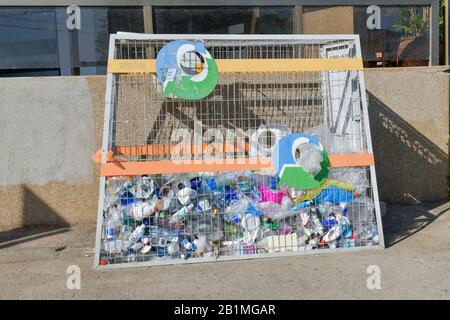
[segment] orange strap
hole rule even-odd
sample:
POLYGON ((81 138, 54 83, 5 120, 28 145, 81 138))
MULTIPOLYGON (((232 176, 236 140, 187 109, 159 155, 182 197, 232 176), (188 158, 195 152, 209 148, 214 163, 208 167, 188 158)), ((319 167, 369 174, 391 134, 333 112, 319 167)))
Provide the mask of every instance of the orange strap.
MULTIPOLYGON (((271 157, 252 158, 224 159, 196 160, 173 160, 151 161, 140 161, 128 162, 124 161, 120 162, 116 161, 108 162, 101 165, 101 176, 129 176, 147 174, 191 173, 204 172, 222 172, 252 170, 268 170, 272 169, 271 157)), ((369 166, 374 164, 374 158, 372 153, 364 153, 342 154, 330 155, 330 159, 331 167, 337 168, 340 167, 348 167, 369 166)))

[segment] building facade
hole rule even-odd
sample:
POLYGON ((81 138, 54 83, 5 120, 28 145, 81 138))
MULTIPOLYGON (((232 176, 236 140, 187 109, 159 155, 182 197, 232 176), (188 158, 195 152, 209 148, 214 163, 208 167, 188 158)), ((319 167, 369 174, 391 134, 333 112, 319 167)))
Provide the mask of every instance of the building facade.
POLYGON ((390 1, 356 0, 296 0, 251 0, 245 1, 205 0, 195 1, 183 0, 39 0, 0 0, 0 77, 11 76, 56 76, 105 74, 106 70, 109 34, 120 31, 141 33, 202 34, 360 34, 365 67, 392 67, 438 65, 443 54, 443 47, 439 41, 439 0, 394 0, 390 1))

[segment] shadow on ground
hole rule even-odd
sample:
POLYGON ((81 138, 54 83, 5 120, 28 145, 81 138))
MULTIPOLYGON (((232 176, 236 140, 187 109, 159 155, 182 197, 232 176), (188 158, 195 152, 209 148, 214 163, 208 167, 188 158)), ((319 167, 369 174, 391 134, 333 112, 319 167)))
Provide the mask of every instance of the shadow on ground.
POLYGON ((388 206, 388 214, 383 219, 383 226, 386 248, 393 246, 419 232, 424 229, 446 212, 450 211, 450 201, 439 206, 428 204, 406 206, 402 205, 392 205, 388 206))
POLYGON ((22 186, 22 195, 24 203, 22 211, 22 224, 20 227, 4 232, 0 232, 0 249, 6 248, 12 246, 29 241, 45 237, 52 235, 69 231, 70 227, 69 223, 43 201, 31 190, 27 186, 22 186), (48 221, 48 224, 44 225, 39 224, 43 221, 48 221))

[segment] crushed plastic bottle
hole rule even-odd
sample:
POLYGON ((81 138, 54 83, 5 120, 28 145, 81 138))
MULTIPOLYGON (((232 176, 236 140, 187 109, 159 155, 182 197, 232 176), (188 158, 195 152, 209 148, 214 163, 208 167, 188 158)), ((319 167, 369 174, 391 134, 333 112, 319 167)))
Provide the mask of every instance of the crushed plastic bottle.
POLYGON ((229 207, 225 210, 224 215, 224 219, 228 222, 232 222, 238 224, 242 219, 245 215, 247 209, 250 203, 248 199, 246 198, 242 198, 232 202, 229 207))
POLYGON ((353 225, 353 229, 356 235, 360 234, 373 225, 374 217, 374 212, 375 208, 374 204, 372 200, 366 197, 359 197, 348 203, 347 210, 347 216, 353 225))
POLYGON ((136 228, 131 234, 129 238, 130 241, 134 243, 138 241, 144 235, 145 231, 145 226, 146 225, 142 224, 137 227, 136 228))
POLYGON ((185 219, 186 215, 194 208, 194 205, 193 204, 189 204, 188 206, 183 207, 174 214, 171 216, 170 221, 173 222, 178 222, 185 219))
POLYGON ((336 220, 337 224, 330 228, 327 233, 323 235, 323 242, 328 243, 330 243, 336 241, 350 225, 349 219, 341 215, 336 215, 336 220))
POLYGON ((321 162, 324 160, 320 151, 317 147, 310 143, 304 143, 300 144, 298 148, 300 152, 300 156, 297 160, 297 164, 301 166, 305 171, 315 175, 321 171, 321 162))
POLYGON ((133 196, 138 199, 147 199, 152 195, 155 190, 155 185, 154 180, 147 176, 141 176, 134 180, 132 184, 128 187, 128 189, 133 196))

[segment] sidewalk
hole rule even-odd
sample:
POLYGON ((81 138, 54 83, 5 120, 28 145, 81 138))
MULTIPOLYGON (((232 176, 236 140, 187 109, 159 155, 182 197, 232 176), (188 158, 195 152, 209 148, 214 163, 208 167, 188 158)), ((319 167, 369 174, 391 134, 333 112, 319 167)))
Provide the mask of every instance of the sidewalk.
POLYGON ((450 299, 450 202, 437 208, 416 206, 389 206, 384 225, 387 249, 328 255, 318 255, 230 262, 100 271, 93 271, 93 249, 95 238, 95 226, 78 227, 68 230, 52 230, 38 239, 38 234, 48 230, 21 230, 0 232, 0 299, 29 299, 106 299, 275 299, 386 299, 399 298, 450 299), (69 290, 66 286, 67 277, 66 270, 69 265, 78 265, 81 270, 81 290, 69 290), (371 265, 378 265, 381 269, 381 290, 369 290, 366 285, 367 269, 371 265), (31 234, 30 238, 22 238, 31 234))

